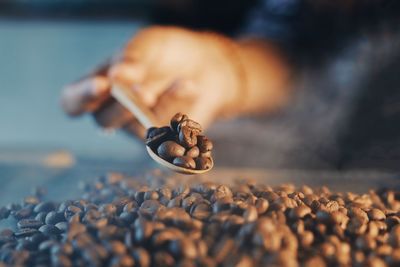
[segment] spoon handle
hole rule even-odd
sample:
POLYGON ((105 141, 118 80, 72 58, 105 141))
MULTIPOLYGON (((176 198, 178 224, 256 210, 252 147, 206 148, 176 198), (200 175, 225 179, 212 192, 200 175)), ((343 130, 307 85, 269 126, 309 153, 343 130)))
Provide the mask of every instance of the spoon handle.
POLYGON ((133 114, 144 127, 145 129, 149 129, 149 128, 154 126, 158 126, 157 120, 154 115, 137 97, 132 90, 128 89, 116 84, 114 84, 111 90, 111 94, 116 100, 133 114))

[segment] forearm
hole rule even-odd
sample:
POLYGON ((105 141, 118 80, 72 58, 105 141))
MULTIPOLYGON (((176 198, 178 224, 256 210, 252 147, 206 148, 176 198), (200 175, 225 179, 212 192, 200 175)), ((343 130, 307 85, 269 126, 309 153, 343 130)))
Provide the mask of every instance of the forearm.
POLYGON ((243 70, 243 86, 240 98, 240 102, 241 112, 246 114, 250 113, 273 112, 281 108, 286 105, 291 95, 290 84, 290 67, 283 54, 273 45, 260 40, 238 40, 238 54, 243 70))

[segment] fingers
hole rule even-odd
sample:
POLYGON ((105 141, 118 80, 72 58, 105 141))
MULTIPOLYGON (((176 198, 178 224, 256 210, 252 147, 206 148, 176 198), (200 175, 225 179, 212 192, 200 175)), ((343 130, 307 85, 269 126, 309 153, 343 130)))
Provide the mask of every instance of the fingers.
POLYGON ((76 83, 68 86, 64 88, 62 93, 61 100, 61 104, 66 113, 72 116, 76 116, 86 112, 92 112, 98 108, 109 98, 110 92, 110 84, 107 78, 102 76, 93 76, 95 77, 90 77, 76 83))
POLYGON ((194 120, 200 123, 205 129, 216 118, 216 107, 214 104, 215 101, 200 88, 197 87, 198 83, 188 80, 182 80, 180 81, 176 81, 158 98, 156 106, 152 109, 156 116, 162 124, 168 125, 170 118, 178 112, 184 113, 194 120))
POLYGON ((146 106, 150 107, 154 107, 159 97, 171 83, 172 75, 158 75, 154 69, 151 71, 146 71, 150 66, 136 62, 124 61, 116 65, 111 68, 109 75, 111 81, 122 85, 135 91, 136 94, 146 106), (153 73, 151 77, 149 77, 149 73, 153 73))

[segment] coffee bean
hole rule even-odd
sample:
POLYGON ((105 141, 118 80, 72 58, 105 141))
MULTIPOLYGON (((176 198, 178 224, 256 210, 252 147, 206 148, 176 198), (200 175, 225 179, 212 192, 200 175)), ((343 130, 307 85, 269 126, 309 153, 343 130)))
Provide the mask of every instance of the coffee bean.
POLYGON ((183 121, 188 119, 188 116, 179 112, 172 117, 170 122, 170 126, 173 131, 178 132, 178 125, 183 121))
POLYGON ((303 218, 307 215, 311 213, 311 208, 305 205, 301 205, 301 206, 296 207, 291 210, 289 214, 289 217, 292 219, 299 219, 303 218))
POLYGON ((14 240, 14 232, 10 229, 4 229, 0 231, 0 243, 1 245, 5 243, 10 242, 14 240))
POLYGON ((193 147, 186 151, 185 155, 192 158, 196 158, 200 155, 200 151, 198 147, 197 146, 193 146, 193 147))
POLYGON ((204 220, 208 218, 211 214, 212 213, 212 209, 209 203, 205 201, 201 201, 194 203, 194 204, 190 209, 190 213, 192 217, 200 220, 204 220))
POLYGON ((197 257, 197 251, 196 247, 194 243, 191 239, 187 238, 182 238, 180 239, 171 240, 169 244, 169 250, 173 255, 180 256, 185 257, 183 258, 193 259, 197 257))
POLYGON ((211 168, 212 164, 211 158, 205 157, 199 157, 195 159, 196 165, 196 169, 201 170, 206 170, 211 168))
POLYGON ((177 128, 178 132, 181 132, 181 130, 183 127, 187 127, 191 129, 192 131, 196 131, 198 134, 202 132, 202 128, 200 124, 190 119, 184 119, 179 123, 177 128))
POLYGON ((201 153, 206 153, 212 150, 213 148, 213 143, 206 137, 202 135, 198 135, 197 138, 197 146, 198 146, 201 153))
POLYGON ((39 231, 46 235, 56 235, 62 233, 60 232, 62 231, 53 225, 48 224, 41 226, 39 229, 39 231))
POLYGON ((36 213, 43 212, 48 212, 52 211, 56 208, 54 203, 52 202, 42 202, 35 206, 35 207, 33 211, 36 213))
POLYGON ((23 228, 19 230, 14 233, 14 234, 17 238, 24 237, 32 236, 32 235, 37 233, 38 231, 37 229, 31 228, 23 228))
POLYGON ((368 216, 370 220, 385 220, 386 218, 385 214, 382 211, 378 209, 375 208, 368 211, 368 216))
POLYGON ((19 210, 14 213, 13 212, 13 217, 17 220, 21 220, 21 219, 29 217, 32 213, 32 209, 29 207, 25 208, 23 208, 19 210))
POLYGON ((134 248, 132 254, 133 256, 136 264, 140 267, 149 267, 150 265, 150 256, 148 252, 144 249, 142 248, 134 248))
POLYGON ((37 229, 43 225, 44 224, 40 221, 33 219, 21 219, 17 224, 18 227, 21 228, 33 228, 37 229))
POLYGON ((172 160, 174 158, 182 156, 185 154, 185 148, 177 143, 173 141, 164 141, 157 149, 157 154, 162 158, 168 161, 172 160))
POLYGON ((194 131, 190 128, 186 126, 185 126, 180 129, 180 130, 178 138, 179 138, 179 143, 186 148, 190 149, 191 148, 197 145, 197 137, 198 133, 195 129, 194 131))
POLYGON ((65 232, 68 230, 68 223, 64 221, 63 222, 59 222, 55 224, 55 228, 56 226, 60 231, 64 233, 65 232))
POLYGON ((194 169, 196 168, 196 164, 192 157, 187 156, 183 156, 181 157, 176 157, 173 161, 172 163, 177 166, 190 169, 194 169))
POLYGON ((169 127, 165 127, 157 128, 153 127, 148 130, 147 135, 146 141, 146 145, 152 148, 152 149, 156 149, 161 143, 167 140, 171 140, 173 139, 173 135, 172 131, 169 127))
POLYGON ((64 213, 62 212, 61 212, 52 211, 48 213, 45 218, 45 222, 46 224, 50 224, 54 225, 60 222, 65 221, 64 213))

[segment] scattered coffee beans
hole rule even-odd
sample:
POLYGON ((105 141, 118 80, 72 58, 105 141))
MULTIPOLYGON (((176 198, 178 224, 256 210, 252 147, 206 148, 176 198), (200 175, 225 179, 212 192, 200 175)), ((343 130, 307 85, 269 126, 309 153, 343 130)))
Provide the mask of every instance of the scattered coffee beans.
POLYGON ((202 128, 197 122, 189 119, 187 115, 178 112, 171 120, 169 128, 168 126, 159 128, 153 127, 148 129, 147 136, 146 145, 150 147, 156 154, 165 160, 177 166, 190 169, 205 170, 210 169, 212 166, 211 152, 213 148, 212 142, 203 135, 200 135, 202 128))
POLYGON ((11 204, 0 209, 3 214, 11 214, 9 218, 14 224, 14 229, 0 229, 0 266, 200 266, 307 266, 311 267, 328 266, 400 266, 400 193, 392 190, 379 190, 360 195, 352 193, 332 193, 326 188, 314 189, 304 186, 297 189, 291 184, 274 187, 246 182, 237 183, 232 186, 209 182, 194 184, 179 184, 178 180, 168 179, 169 185, 159 183, 148 185, 118 174, 110 174, 84 186, 81 199, 69 200, 59 203, 43 200, 43 195, 34 198, 26 198, 21 204, 11 204))

